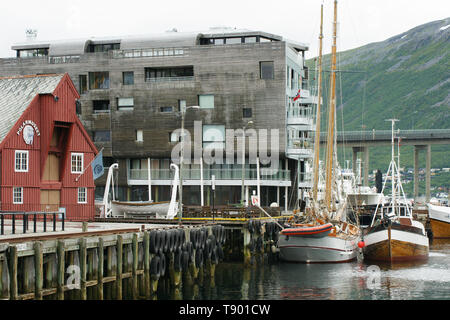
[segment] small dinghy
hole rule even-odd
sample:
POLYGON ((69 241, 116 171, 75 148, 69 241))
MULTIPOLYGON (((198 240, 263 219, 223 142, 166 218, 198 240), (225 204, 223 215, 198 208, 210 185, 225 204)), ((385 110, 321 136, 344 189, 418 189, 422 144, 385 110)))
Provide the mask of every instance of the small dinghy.
POLYGON ((327 236, 331 231, 333 226, 330 222, 325 224, 315 226, 301 225, 297 225, 296 227, 283 229, 281 232, 282 235, 289 236, 293 236, 312 237, 319 238, 327 236))

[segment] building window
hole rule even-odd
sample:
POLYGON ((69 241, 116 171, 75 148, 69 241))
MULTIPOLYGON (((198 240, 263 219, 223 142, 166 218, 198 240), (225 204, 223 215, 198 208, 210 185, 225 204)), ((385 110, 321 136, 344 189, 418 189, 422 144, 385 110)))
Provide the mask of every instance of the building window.
POLYGON ((13 204, 23 204, 23 187, 13 187, 13 204))
POLYGON ((36 49, 30 49, 18 50, 17 53, 17 57, 23 58, 36 57, 41 57, 48 56, 48 48, 40 48, 36 49))
POLYGON ((89 72, 89 89, 109 89, 109 72, 89 72))
POLYGON ((84 155, 81 153, 72 153, 71 156, 71 173, 82 173, 83 169, 83 161, 84 155))
POLYGON ((200 108, 205 109, 214 108, 214 95, 210 94, 206 94, 204 95, 200 95, 198 96, 199 104, 200 108))
POLYGON ((186 109, 186 100, 178 100, 178 111, 185 111, 186 109))
POLYGON ((191 79, 194 75, 194 71, 193 66, 182 66, 178 67, 174 67, 154 68, 145 68, 145 73, 146 81, 155 81, 174 80, 191 79))
POLYGON ((87 203, 87 188, 85 187, 79 187, 78 190, 77 202, 80 203, 87 203))
POLYGON ((90 52, 106 52, 112 50, 119 50, 120 48, 120 43, 110 43, 108 44, 90 44, 87 51, 90 52))
POLYGON ((244 39, 245 43, 256 43, 257 41, 256 37, 245 37, 244 39))
POLYGON ((87 92, 87 75, 79 75, 80 94, 83 94, 87 92))
POLYGON ((109 113, 110 111, 110 101, 108 100, 93 100, 93 112, 96 113, 109 113))
POLYGON ((239 38, 226 38, 226 44, 238 44, 242 43, 242 41, 241 37, 237 37, 239 38))
POLYGON ((173 132, 169 133, 169 141, 172 142, 181 142, 181 133, 180 135, 176 132, 173 132))
POLYGON ((110 134, 111 134, 110 130, 98 130, 100 131, 95 131, 94 134, 93 138, 94 142, 108 142, 112 139, 110 139, 110 134))
POLYGON ((118 98, 118 109, 121 110, 132 110, 134 107, 134 99, 133 97, 130 97, 126 98, 118 98))
POLYGON ((136 130, 136 142, 143 142, 143 130, 136 130))
POLYGON ((203 147, 218 148, 222 148, 224 147, 225 137, 225 126, 223 125, 203 125, 203 147))
POLYGON ((252 108, 243 108, 243 118, 248 118, 252 117, 252 108))
POLYGON ((15 153, 15 172, 28 172, 28 151, 24 151, 16 150, 15 153))
POLYGON ((123 72, 123 84, 126 85, 133 85, 134 83, 134 72, 130 71, 126 71, 128 72, 123 72))
POLYGON ((263 61, 261 62, 260 63, 260 78, 263 79, 274 79, 274 62, 272 61, 263 61))
POLYGON ((163 106, 165 107, 160 107, 160 112, 165 113, 173 112, 174 111, 174 107, 172 106, 163 106))

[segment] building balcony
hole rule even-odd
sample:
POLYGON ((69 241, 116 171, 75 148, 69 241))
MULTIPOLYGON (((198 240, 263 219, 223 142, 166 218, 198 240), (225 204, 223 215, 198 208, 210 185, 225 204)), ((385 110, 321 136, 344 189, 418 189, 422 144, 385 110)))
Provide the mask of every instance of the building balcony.
MULTIPOLYGON (((237 168, 235 169, 215 169, 205 168, 203 171, 203 175, 204 185, 210 185, 213 174, 215 177, 215 181, 216 185, 233 185, 240 186, 242 183, 242 170, 237 168)), ((261 167, 260 182, 261 186, 291 186, 290 175, 290 170, 278 170, 273 174, 263 174, 265 169, 261 167)), ((151 180, 153 185, 171 185, 175 171, 169 169, 151 169, 151 180)), ((129 169, 128 184, 133 185, 146 185, 148 182, 148 169, 129 169)), ((183 183, 187 185, 200 185, 200 181, 201 173, 200 169, 195 169, 183 168, 183 183)), ((245 176, 245 185, 255 186, 257 183, 257 173, 256 169, 251 169, 245 168, 244 172, 245 176)))

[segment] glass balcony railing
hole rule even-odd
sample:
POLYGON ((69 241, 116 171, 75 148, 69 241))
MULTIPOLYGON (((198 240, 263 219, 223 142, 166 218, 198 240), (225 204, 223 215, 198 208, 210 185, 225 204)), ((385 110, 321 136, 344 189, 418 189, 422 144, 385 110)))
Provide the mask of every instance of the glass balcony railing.
MULTIPOLYGON (((242 169, 203 169, 203 180, 211 180, 211 178, 214 174, 216 180, 242 180, 242 169)), ((290 170, 276 170, 274 174, 267 173, 265 168, 260 168, 260 180, 271 180, 290 181, 290 170)), ((165 169, 151 169, 151 180, 172 180, 174 174, 173 170, 165 169)), ((129 172, 129 180, 148 180, 148 169, 130 169, 129 172)), ((200 169, 191 169, 183 168, 183 179, 190 180, 200 180, 200 169)), ((257 180, 257 174, 256 169, 250 169, 246 168, 244 171, 245 175, 245 180, 257 180)))

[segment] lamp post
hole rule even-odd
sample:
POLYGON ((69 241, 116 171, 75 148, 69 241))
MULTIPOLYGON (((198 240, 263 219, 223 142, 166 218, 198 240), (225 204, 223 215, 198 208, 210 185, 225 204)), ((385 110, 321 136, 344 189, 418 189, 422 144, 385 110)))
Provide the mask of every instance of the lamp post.
POLYGON ((244 187, 245 167, 245 129, 250 126, 253 125, 253 121, 249 120, 247 123, 243 128, 242 137, 242 173, 241 180, 242 178, 241 197, 241 204, 243 208, 245 205, 245 199, 244 201, 245 195, 244 187))
POLYGON ((201 108, 198 106, 190 106, 186 107, 180 106, 181 118, 181 153, 180 157, 179 176, 179 223, 181 226, 182 222, 182 198, 183 190, 182 192, 183 182, 182 184, 183 178, 183 167, 184 145, 184 120, 185 114, 187 109, 195 109, 197 110, 201 108))

